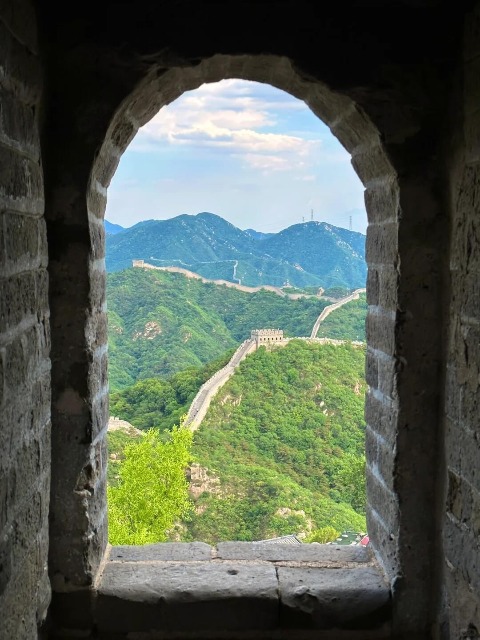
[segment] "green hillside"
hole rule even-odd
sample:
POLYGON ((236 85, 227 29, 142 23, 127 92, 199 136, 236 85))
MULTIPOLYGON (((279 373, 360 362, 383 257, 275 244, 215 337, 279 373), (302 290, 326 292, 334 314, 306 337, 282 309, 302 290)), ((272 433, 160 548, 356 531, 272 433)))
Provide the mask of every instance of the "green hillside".
POLYGON ((200 428, 194 436, 194 459, 213 476, 220 478, 220 488, 202 493, 196 503, 196 515, 186 524, 185 538, 213 542, 230 539, 255 540, 291 533, 308 532, 328 525, 340 530, 350 528, 361 530, 365 529, 364 510, 364 480, 362 470, 364 451, 364 349, 347 344, 342 346, 309 344, 293 340, 290 345, 267 352, 263 347, 247 358, 240 366, 238 371, 216 395, 200 428))
POLYGON ((251 294, 185 277, 180 274, 129 268, 121 272, 109 274, 107 280, 107 299, 109 330, 109 369, 110 387, 114 391, 130 386, 140 379, 171 375, 190 367, 199 367, 219 357, 250 336, 251 328, 280 327, 289 336, 309 335, 315 321, 327 302, 314 298, 291 300, 266 291, 251 294))
POLYGON ((332 312, 320 325, 317 335, 318 338, 325 337, 335 339, 344 339, 358 341, 365 341, 365 322, 367 310, 366 294, 360 294, 359 299, 350 302, 332 312))

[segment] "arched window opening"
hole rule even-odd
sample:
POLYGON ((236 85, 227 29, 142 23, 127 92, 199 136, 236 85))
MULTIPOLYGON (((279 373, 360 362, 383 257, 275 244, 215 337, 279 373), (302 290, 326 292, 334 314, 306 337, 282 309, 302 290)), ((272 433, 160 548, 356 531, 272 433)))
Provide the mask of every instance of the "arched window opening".
MULTIPOLYGON (((404 188, 402 207, 403 235, 399 234, 400 179, 386 150, 382 119, 367 95, 353 91, 348 95, 333 91, 316 78, 302 75, 287 58, 272 56, 219 56, 159 73, 155 67, 121 102, 113 104, 104 129, 95 132, 97 147, 87 138, 88 158, 78 162, 75 189, 82 195, 71 204, 73 212, 65 225, 70 233, 75 215, 81 232, 88 231, 88 250, 69 241, 61 259, 50 263, 54 364, 52 376, 54 393, 53 406, 52 486, 50 563, 57 593, 87 588, 98 578, 99 567, 107 567, 117 551, 109 549, 107 542, 106 492, 106 440, 108 419, 106 334, 104 218, 107 189, 122 154, 139 129, 162 108, 186 92, 207 83, 234 78, 271 84, 304 101, 315 115, 326 124, 351 155, 353 165, 364 186, 369 223, 366 256, 368 267, 367 287, 366 358, 366 425, 367 523, 371 549, 386 575, 393 581, 400 574, 410 581, 408 594, 396 594, 404 606, 414 606, 420 617, 424 593, 417 567, 419 562, 429 571, 432 558, 425 546, 413 544, 423 525, 411 515, 419 503, 427 507, 430 486, 429 466, 408 466, 408 444, 412 436, 404 427, 413 415, 416 423, 432 404, 400 405, 399 396, 409 398, 423 367, 409 368, 407 355, 417 352, 421 333, 399 331, 413 316, 403 313, 398 296, 408 309, 415 286, 413 263, 406 260, 399 271, 399 248, 401 240, 405 249, 412 218, 405 215, 415 209, 419 186, 402 177, 404 188), (73 352, 65 348, 65 334, 70 341, 74 331, 79 347, 73 352), (65 467, 65 437, 68 442, 68 477, 58 470, 65 467), (70 544, 67 560, 63 551, 66 530, 70 544), (61 293, 69 290, 68 305, 61 293), (82 199, 86 184, 86 208, 82 199), (60 428, 67 423, 70 431, 60 428)), ((421 447, 430 444, 430 432, 416 431, 414 437, 421 447)), ((197 560, 210 559, 211 550, 195 547, 193 554, 197 560)), ((425 346, 433 359, 438 334, 425 346)), ((63 222, 56 219, 51 223, 52 233, 61 233, 63 222)), ((237 551, 224 548, 222 558, 238 558, 237 551)), ((241 552, 240 560, 250 553, 258 560, 258 550, 241 552)), ((421 249, 429 256, 429 244, 427 239, 421 249)), ((428 202, 431 195, 427 188, 423 194, 428 202)), ((51 208, 53 216, 62 208, 51 208)), ((381 592, 388 600, 388 589, 381 592)))
POLYGON ((301 101, 268 85, 232 79, 200 86, 164 108, 141 129, 122 158, 108 192, 106 258, 109 319, 110 418, 109 445, 110 539, 115 545, 165 541, 282 540, 288 535, 297 542, 359 543, 366 534, 364 456, 364 344, 366 267, 364 258, 366 223, 362 185, 350 166, 350 156, 325 126, 301 101), (187 427, 195 432, 188 471, 188 495, 179 473, 166 494, 157 476, 171 472, 148 458, 149 452, 178 457, 180 466, 187 451, 172 428, 186 415, 187 427), (156 429, 157 447, 144 445, 146 428, 156 429))

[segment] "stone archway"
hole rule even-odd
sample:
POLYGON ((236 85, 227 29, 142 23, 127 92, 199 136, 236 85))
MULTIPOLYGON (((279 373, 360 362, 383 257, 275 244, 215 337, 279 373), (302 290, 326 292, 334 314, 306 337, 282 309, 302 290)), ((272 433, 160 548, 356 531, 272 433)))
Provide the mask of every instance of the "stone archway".
MULTIPOLYGON (((361 98, 361 91, 333 91, 317 78, 300 72, 290 59, 275 55, 215 55, 160 71, 154 62, 139 82, 137 76, 110 94, 104 110, 97 116, 83 104, 82 115, 65 125, 73 142, 67 164, 57 169, 56 184, 65 184, 50 194, 49 233, 54 240, 66 239, 59 255, 51 255, 53 372, 53 460, 50 563, 53 587, 60 602, 66 593, 87 591, 94 582, 107 544, 105 483, 107 407, 107 369, 103 216, 107 189, 121 155, 139 128, 164 105, 203 83, 232 78, 266 82, 305 101, 352 155, 353 165, 364 185, 369 223, 367 238, 368 283, 367 356, 367 471, 369 535, 378 558, 393 584, 397 617, 403 625, 415 627, 435 605, 424 586, 433 577, 433 549, 418 540, 435 538, 434 463, 438 445, 434 425, 438 408, 438 379, 441 361, 440 331, 431 331, 431 314, 438 313, 440 298, 440 272, 425 268, 426 261, 439 261, 439 246, 433 246, 439 223, 434 186, 428 180, 428 165, 408 168, 410 138, 417 125, 405 116, 385 123, 375 97, 361 98), (416 211, 421 201, 423 233, 418 233, 416 211), (421 387, 423 397, 418 399, 417 388, 421 387), (409 428, 413 422, 423 428, 409 428)), ((95 86, 90 101, 99 100, 101 87, 95 86)))

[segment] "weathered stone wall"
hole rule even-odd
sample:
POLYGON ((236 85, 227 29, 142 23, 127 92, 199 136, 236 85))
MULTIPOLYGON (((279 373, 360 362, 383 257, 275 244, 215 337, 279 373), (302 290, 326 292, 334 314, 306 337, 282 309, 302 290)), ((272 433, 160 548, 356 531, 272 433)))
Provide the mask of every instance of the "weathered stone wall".
MULTIPOLYGON (((370 225, 367 236, 368 285, 367 428, 368 524, 372 547, 391 580, 395 638, 438 637, 438 603, 443 588, 450 628, 442 627, 445 638, 475 637, 479 627, 479 449, 478 445, 479 307, 479 70, 478 15, 467 16, 464 93, 449 114, 454 66, 462 59, 457 36, 464 9, 414 3, 408 9, 396 3, 395 30, 391 30, 392 8, 386 3, 354 13, 325 5, 325 20, 318 21, 313 3, 247 3, 232 22, 230 3, 214 4, 206 12, 206 3, 137 3, 138 27, 129 4, 97 0, 94 12, 87 2, 77 5, 74 21, 51 2, 36 2, 49 89, 43 115, 42 164, 45 169, 45 213, 48 224, 50 300, 52 328, 52 476, 49 565, 55 596, 52 618, 56 627, 85 634, 92 625, 90 596, 106 545, 105 442, 108 415, 103 217, 108 186, 121 155, 135 133, 162 106, 203 83, 236 77, 270 83, 305 101, 351 153, 353 164, 364 184, 370 225), (448 143, 450 117, 460 120, 452 142, 448 143), (448 355, 445 350, 445 328, 450 320, 448 355)), ((0 190, 2 291, 0 361, 2 428, 0 435, 0 565, 0 637, 33 639, 49 598, 46 565, 49 455, 48 310, 42 176, 38 137, 38 122, 41 81, 33 13, 28 0, 4 1, 0 13, 0 190)))
POLYGON ((0 639, 31 640, 37 637, 37 625, 44 620, 50 597, 50 590, 47 572, 50 455, 50 396, 49 325, 46 230, 43 216, 44 208, 43 177, 39 137, 39 111, 42 88, 42 74, 37 41, 37 24, 30 0, 6 0, 0 8, 0 423, 0 639))
POLYGON ((477 2, 477 10, 467 17, 464 48, 464 68, 459 67, 458 97, 453 108, 458 126, 450 152, 452 224, 450 252, 451 293, 449 306, 450 322, 445 398, 446 465, 447 478, 444 536, 447 619, 450 625, 449 638, 480 638, 480 353, 480 96, 479 87, 480 59, 480 6, 477 2))

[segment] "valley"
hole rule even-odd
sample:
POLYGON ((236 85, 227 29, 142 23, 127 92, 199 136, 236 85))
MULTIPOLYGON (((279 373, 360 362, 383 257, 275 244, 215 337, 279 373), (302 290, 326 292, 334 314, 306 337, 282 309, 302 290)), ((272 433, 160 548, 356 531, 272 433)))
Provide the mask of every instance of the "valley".
MULTIPOLYGON (((174 424, 179 424, 203 385, 228 363, 240 341, 247 340, 254 320, 257 326, 286 326, 284 348, 265 351, 264 347, 242 360, 213 395, 201 427, 193 439, 191 473, 207 480, 199 487, 192 481, 190 488, 191 512, 170 531, 170 539, 215 541, 223 539, 259 539, 293 532, 307 537, 324 528, 365 530, 361 498, 355 502, 353 495, 362 491, 364 362, 363 335, 359 336, 356 325, 366 310, 364 291, 357 292, 342 306, 314 295, 293 299, 268 291, 245 292, 162 270, 129 269, 108 276, 111 390, 111 413, 143 430, 153 427, 167 438, 174 424), (328 396, 315 399, 300 396, 298 383, 312 366, 310 389, 323 388, 322 376, 334 376, 347 413, 337 408, 324 409, 333 402, 328 396), (320 327, 343 311, 342 333, 334 329, 335 339, 295 340, 299 334, 308 339, 318 318, 323 315, 320 327), (348 383, 350 393, 345 388, 343 364, 355 362, 355 379, 348 383), (341 480, 350 468, 357 470, 353 484, 341 480), (275 375, 265 376, 266 359, 271 360, 275 375), (259 365, 259 378, 242 387, 259 365), (304 439, 310 452, 301 453, 304 439), (286 389, 292 396, 280 402, 286 389), (259 442, 268 442, 252 455, 259 442), (328 307, 335 307, 334 313, 324 314, 328 307), (225 419, 225 407, 233 423, 225 419), (281 414, 272 411, 272 401, 281 414), (347 423, 351 434, 344 434, 347 423), (269 389, 261 388, 266 380, 269 389), (316 471, 306 473, 309 466, 316 471)), ((113 435, 110 452, 115 472, 121 467, 124 450, 130 439, 113 435)))
MULTIPOLYGON (((128 230, 120 229, 106 236, 122 245, 123 256, 139 232, 146 247, 158 222, 188 230, 186 236, 170 243, 177 251, 168 265, 148 257, 149 250, 130 259, 128 269, 112 269, 107 278, 111 424, 117 428, 109 433, 109 508, 116 523, 110 535, 116 544, 163 540, 202 540, 213 544, 222 540, 258 540, 293 534, 301 541, 322 540, 345 530, 365 531, 364 422, 363 418, 366 302, 364 286, 348 287, 345 278, 284 279, 277 285, 259 278, 246 285, 240 248, 258 258, 258 243, 290 256, 283 267, 308 274, 294 254, 303 245, 302 263, 319 272, 304 233, 318 241, 318 232, 340 235, 319 222, 295 226, 276 235, 241 231, 211 213, 165 221, 147 221, 128 230), (153 511, 159 476, 173 473, 176 496, 170 496, 165 485, 161 504, 170 505, 171 521, 153 511), (229 262, 229 273, 224 279, 216 267, 229 262), (183 266, 182 251, 189 251, 191 262, 183 266), (201 256, 204 270, 192 271, 201 256), (188 460, 187 475, 177 465, 188 460), (156 475, 149 472, 164 460, 156 475), (257 332, 262 328, 280 328, 275 331, 257 332), (164 530, 152 525, 160 519, 164 530), (197 236, 194 245, 185 238, 197 236)), ((352 247, 334 258, 332 273, 347 273, 352 247)))

